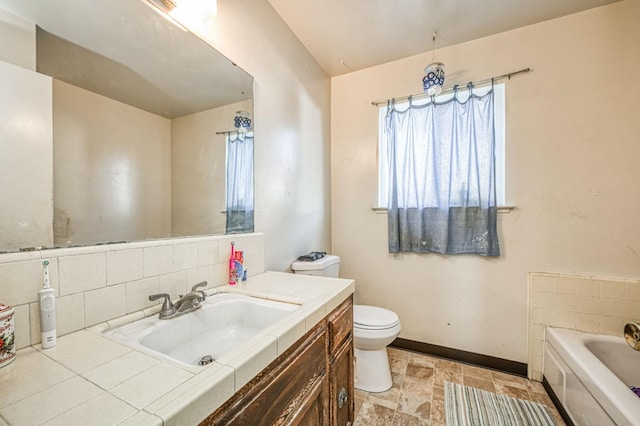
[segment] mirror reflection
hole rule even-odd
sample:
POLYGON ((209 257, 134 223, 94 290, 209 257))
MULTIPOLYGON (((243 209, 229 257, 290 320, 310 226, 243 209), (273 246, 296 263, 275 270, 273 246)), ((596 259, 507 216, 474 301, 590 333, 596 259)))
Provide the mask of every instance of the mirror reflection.
POLYGON ((199 38, 167 20, 143 0, 108 0, 43 2, 39 0, 0 0, 0 36, 10 42, 0 47, 0 90, 3 100, 0 110, 0 171, 5 186, 0 191, 0 251, 12 251, 32 247, 60 247, 183 236, 253 231, 253 78, 199 38))

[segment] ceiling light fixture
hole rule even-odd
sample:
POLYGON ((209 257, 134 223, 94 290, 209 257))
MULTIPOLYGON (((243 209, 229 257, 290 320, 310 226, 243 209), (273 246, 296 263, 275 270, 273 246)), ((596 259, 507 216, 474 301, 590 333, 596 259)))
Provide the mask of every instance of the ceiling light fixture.
POLYGON ((434 32, 432 39, 433 44, 432 53, 432 63, 427 66, 424 71, 425 75, 423 78, 423 86, 424 92, 431 96, 436 96, 442 92, 443 84, 444 86, 445 76, 444 63, 435 61, 435 48, 436 32, 434 32))
POLYGON ((180 24, 180 26, 185 25, 189 27, 200 27, 210 19, 217 16, 217 0, 145 0, 149 3, 180 24))

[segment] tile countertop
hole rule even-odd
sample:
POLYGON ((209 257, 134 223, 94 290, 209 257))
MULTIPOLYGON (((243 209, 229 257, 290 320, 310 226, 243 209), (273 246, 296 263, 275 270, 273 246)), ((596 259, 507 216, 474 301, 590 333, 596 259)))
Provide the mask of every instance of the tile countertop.
POLYGON ((235 286, 221 286, 208 293, 231 292, 301 304, 301 306, 244 344, 205 367, 188 367, 160 359, 118 343, 101 335, 102 331, 125 321, 142 317, 142 313, 135 314, 59 337, 57 346, 45 350, 38 345, 19 350, 15 361, 0 370, 0 426, 45 425, 195 425, 212 412, 354 292, 354 280, 308 276, 276 272, 265 272, 235 286))

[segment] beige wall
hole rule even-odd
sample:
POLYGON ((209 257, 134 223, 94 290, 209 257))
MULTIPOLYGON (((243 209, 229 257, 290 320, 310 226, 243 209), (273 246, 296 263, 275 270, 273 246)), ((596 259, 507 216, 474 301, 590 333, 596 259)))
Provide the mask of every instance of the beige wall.
POLYGON ((171 124, 169 120, 54 79, 53 113, 54 159, 54 231, 56 245, 94 244, 98 242, 132 240, 167 237, 171 235, 171 124))
POLYGON ((253 111, 252 100, 247 100, 171 120, 171 205, 172 235, 224 234, 226 229, 225 201, 226 185, 226 138, 224 134, 215 134, 218 132, 234 130, 234 119, 236 111, 253 111))
POLYGON ((264 232, 266 269, 284 271, 297 256, 312 250, 330 250, 330 81, 324 72, 277 14, 266 1, 237 0, 218 2, 218 14, 214 28, 202 35, 215 47, 254 77, 255 227, 256 231, 264 232))
POLYGON ((394 256, 387 253, 387 216, 373 213, 377 191, 377 110, 369 102, 421 91, 422 69, 431 61, 431 52, 332 79, 332 251, 342 258, 341 275, 356 279, 356 302, 383 306, 397 311, 404 326, 400 337, 523 362, 527 361, 527 274, 532 271, 561 271, 624 277, 640 276, 640 189, 640 142, 637 71, 640 66, 640 28, 637 24, 640 2, 627 0, 619 3, 436 51, 436 58, 446 64, 449 85, 481 79, 531 66, 534 71, 506 82, 506 201, 518 209, 498 217, 502 255, 498 259, 464 256, 403 254, 394 256))

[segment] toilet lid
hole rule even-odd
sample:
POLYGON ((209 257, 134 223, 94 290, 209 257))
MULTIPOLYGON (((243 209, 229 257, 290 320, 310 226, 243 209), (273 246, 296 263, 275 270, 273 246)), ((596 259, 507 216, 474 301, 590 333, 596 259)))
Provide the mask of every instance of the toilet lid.
POLYGON ((399 322, 399 318, 395 312, 384 308, 365 305, 354 305, 354 326, 359 328, 374 329, 384 329, 396 326, 399 322))

